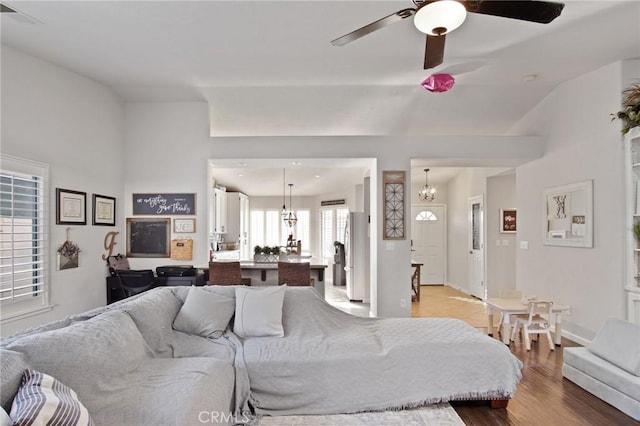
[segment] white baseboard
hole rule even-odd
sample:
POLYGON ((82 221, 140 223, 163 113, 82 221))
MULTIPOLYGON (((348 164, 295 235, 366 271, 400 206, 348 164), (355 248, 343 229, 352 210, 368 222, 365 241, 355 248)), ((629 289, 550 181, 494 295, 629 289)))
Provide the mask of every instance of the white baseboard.
POLYGON ((452 288, 465 294, 472 296, 468 289, 463 288, 456 285, 452 283, 445 283, 444 285, 452 288))
MULTIPOLYGON (((579 336, 565 330, 562 330, 562 336, 570 340, 583 346, 587 346, 589 345, 591 341, 579 336)), ((555 327, 552 327, 553 332, 555 333, 555 327)))

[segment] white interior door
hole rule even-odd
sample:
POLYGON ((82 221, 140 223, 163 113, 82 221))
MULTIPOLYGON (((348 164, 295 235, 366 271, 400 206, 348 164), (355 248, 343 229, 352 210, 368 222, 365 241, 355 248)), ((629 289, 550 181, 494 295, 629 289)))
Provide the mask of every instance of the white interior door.
POLYGON ((470 197, 468 204, 469 212, 469 271, 469 290, 472 295, 482 299, 486 298, 485 280, 484 277, 485 273, 484 244, 484 211, 483 196, 470 197))
POLYGON ((421 272, 421 285, 443 285, 445 280, 446 252, 445 242, 446 226, 446 209, 444 205, 412 205, 412 226, 411 230, 412 238, 412 260, 418 263, 422 263, 421 272))

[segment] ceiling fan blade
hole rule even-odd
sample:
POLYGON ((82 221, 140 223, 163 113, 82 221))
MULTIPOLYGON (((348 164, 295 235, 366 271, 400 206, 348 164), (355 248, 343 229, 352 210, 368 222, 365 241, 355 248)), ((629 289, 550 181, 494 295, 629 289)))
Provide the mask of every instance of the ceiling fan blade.
POLYGON ((468 12, 497 16, 527 21, 546 24, 551 22, 560 15, 564 7, 563 3, 533 0, 480 0, 472 1, 461 1, 468 12))
POLYGON ((400 21, 414 15, 417 10, 413 8, 407 8, 394 13, 360 28, 331 41, 331 44, 335 46, 341 46, 360 38, 386 26, 400 21))
POLYGON ((426 43, 424 65, 424 69, 428 69, 433 68, 439 65, 443 62, 445 42, 446 35, 442 34, 444 35, 436 36, 426 35, 426 43))

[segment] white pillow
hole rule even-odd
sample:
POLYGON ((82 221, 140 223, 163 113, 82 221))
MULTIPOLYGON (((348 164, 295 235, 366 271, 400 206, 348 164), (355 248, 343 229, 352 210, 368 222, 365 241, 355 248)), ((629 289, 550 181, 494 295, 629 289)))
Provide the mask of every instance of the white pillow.
POLYGON ((13 402, 10 416, 15 424, 44 425, 93 426, 93 422, 87 410, 79 400, 76 393, 56 379, 46 374, 28 368, 23 375, 22 383, 13 402))
POLYGON ((284 337, 284 332, 282 322, 282 309, 286 285, 273 287, 236 287, 236 311, 234 323, 234 333, 242 337, 260 337, 267 336, 284 337))
POLYGON ((173 328, 179 331, 208 338, 218 338, 224 333, 234 313, 235 305, 234 299, 217 293, 213 293, 194 286, 195 287, 191 287, 183 305, 177 315, 173 323, 173 328))

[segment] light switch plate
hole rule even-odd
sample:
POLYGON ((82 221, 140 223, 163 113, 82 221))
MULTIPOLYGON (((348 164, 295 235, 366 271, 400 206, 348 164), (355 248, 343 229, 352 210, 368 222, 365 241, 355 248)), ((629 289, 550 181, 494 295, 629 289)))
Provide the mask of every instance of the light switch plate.
POLYGON ((520 241, 520 246, 519 244, 520 249, 525 249, 525 250, 529 248, 529 244, 528 241, 520 241))
POLYGON ((385 247, 387 251, 391 251, 395 250, 395 243, 393 242, 386 242, 385 245, 385 247))

